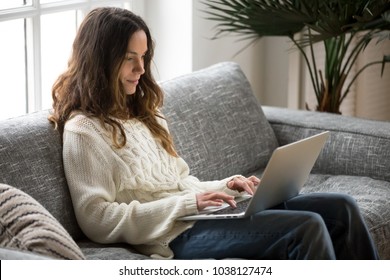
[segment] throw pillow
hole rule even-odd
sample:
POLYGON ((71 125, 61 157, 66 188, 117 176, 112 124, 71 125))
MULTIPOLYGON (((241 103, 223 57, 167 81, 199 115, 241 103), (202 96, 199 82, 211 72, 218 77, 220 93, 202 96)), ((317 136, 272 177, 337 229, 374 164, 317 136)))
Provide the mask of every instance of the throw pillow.
POLYGON ((75 242, 63 227, 45 208, 29 195, 18 189, 8 185, 0 184, 0 247, 14 248, 60 259, 85 259, 83 254, 75 242))

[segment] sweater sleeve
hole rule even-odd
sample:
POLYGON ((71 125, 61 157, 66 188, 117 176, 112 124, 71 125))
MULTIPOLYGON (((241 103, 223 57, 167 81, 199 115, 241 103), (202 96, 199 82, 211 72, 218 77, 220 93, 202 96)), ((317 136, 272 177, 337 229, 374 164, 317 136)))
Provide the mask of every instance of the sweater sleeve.
POLYGON ((189 189, 193 190, 199 193, 202 192, 209 192, 213 191, 218 192, 224 192, 230 195, 238 197, 243 194, 237 191, 232 190, 227 187, 227 183, 235 177, 240 175, 234 175, 224 179, 220 180, 205 181, 201 181, 196 177, 189 174, 189 168, 186 162, 181 158, 177 158, 177 166, 180 171, 181 183, 182 190, 189 189))
POLYGON ((65 130, 64 134, 63 151, 64 168, 70 191, 77 220, 82 230, 91 240, 102 243, 125 242, 135 245, 150 243, 166 234, 174 227, 176 218, 197 212, 195 194, 189 192, 182 195, 173 196, 150 202, 144 203, 134 200, 129 203, 116 203, 117 188, 120 178, 115 171, 116 161, 110 146, 100 137, 93 136, 93 129, 88 128, 91 133, 80 133, 75 131, 65 130))

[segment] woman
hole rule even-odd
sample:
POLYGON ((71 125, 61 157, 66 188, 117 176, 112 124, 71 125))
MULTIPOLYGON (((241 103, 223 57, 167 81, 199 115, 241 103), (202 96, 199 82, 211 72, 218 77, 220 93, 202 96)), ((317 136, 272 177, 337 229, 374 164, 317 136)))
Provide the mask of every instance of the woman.
POLYGON ((260 179, 253 176, 248 178, 239 175, 221 180, 202 182, 190 175, 188 165, 177 155, 165 121, 159 110, 163 100, 163 93, 152 76, 151 65, 153 54, 153 42, 148 28, 141 18, 126 10, 115 8, 98 8, 89 13, 80 27, 73 45, 73 51, 66 72, 59 77, 53 87, 53 111, 50 118, 63 135, 63 158, 65 171, 77 219, 82 230, 91 240, 102 243, 126 242, 136 247, 141 253, 157 258, 219 258, 234 257, 258 259, 327 259, 343 258, 377 259, 377 253, 355 202, 345 195, 316 194, 299 196, 273 209, 261 212, 247 219, 235 220, 186 222, 176 220, 181 216, 193 214, 209 206, 217 206, 225 202, 235 207, 235 198, 245 193, 252 194, 260 179))

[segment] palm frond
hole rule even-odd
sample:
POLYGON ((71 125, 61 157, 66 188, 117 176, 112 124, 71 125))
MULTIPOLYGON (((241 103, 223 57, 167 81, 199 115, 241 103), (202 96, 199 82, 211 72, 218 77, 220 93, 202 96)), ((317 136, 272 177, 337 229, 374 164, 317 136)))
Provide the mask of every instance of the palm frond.
POLYGON ((386 63, 390 63, 390 54, 386 54, 381 61, 375 61, 367 64, 359 70, 347 87, 343 89, 348 76, 358 56, 374 38, 378 42, 390 39, 390 0, 208 0, 203 0, 205 7, 204 13, 208 15, 209 19, 217 22, 215 39, 232 33, 237 34, 243 39, 249 39, 253 41, 264 36, 286 36, 290 38, 304 58, 318 102, 317 110, 322 111, 336 112, 340 113, 339 106, 348 93, 352 83, 367 68, 376 64, 382 64, 382 75, 386 63), (317 68, 313 45, 318 42, 323 42, 325 47, 325 71, 323 72, 317 68), (303 32, 301 39, 295 39, 294 33, 303 32), (309 52, 304 51, 308 47, 309 52))
POLYGON ((269 0, 211 0, 203 2, 206 7, 204 11, 208 16, 207 18, 217 22, 216 29, 216 38, 234 33, 239 35, 243 38, 247 38, 252 39, 256 37, 260 38, 264 36, 287 36, 291 38, 294 34, 301 31, 306 27, 314 31, 310 35, 306 32, 303 37, 299 42, 303 46, 322 41, 350 32, 355 33, 360 31, 376 29, 385 30, 390 30, 390 0, 330 0, 326 1, 320 0, 288 0, 284 1, 278 0, 273 1, 269 0))
POLYGON ((232 33, 236 33, 239 35, 244 35, 253 34, 258 37, 269 36, 290 36, 300 31, 304 26, 306 21, 311 21, 313 18, 308 7, 307 1, 301 1, 306 3, 299 5, 295 4, 299 1, 277 1, 255 0, 251 1, 243 0, 213 0, 202 2, 207 8, 203 11, 208 15, 207 19, 219 22, 216 27, 218 37, 232 33))

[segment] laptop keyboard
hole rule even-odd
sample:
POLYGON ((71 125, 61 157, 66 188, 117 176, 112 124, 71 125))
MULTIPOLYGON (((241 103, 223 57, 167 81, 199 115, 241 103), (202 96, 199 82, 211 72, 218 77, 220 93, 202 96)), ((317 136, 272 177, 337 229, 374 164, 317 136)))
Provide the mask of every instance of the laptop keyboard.
POLYGON ((246 199, 248 200, 244 200, 237 203, 236 208, 227 207, 225 208, 212 213, 211 213, 212 215, 217 214, 236 214, 241 213, 245 211, 250 201, 250 199, 246 199))

